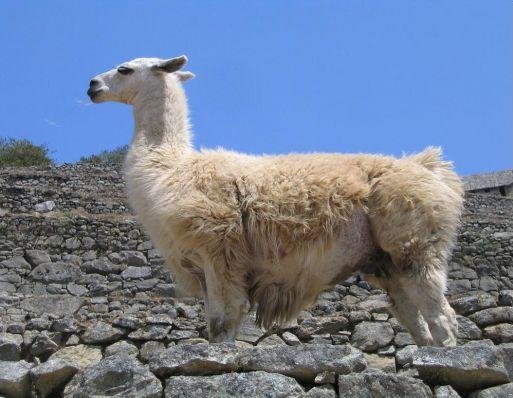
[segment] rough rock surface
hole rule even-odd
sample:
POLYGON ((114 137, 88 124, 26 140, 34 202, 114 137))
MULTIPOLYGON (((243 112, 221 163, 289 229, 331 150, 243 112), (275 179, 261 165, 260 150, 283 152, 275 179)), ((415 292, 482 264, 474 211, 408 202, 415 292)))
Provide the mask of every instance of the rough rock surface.
POLYGON ((87 368, 83 371, 77 373, 66 387, 64 391, 64 397, 96 397, 100 396, 125 397, 156 398, 161 397, 162 391, 162 386, 159 380, 144 366, 131 356, 126 356, 120 355, 107 357, 100 362, 87 368))
POLYGON ((417 368, 421 379, 433 385, 449 384, 457 390, 469 391, 509 382, 509 377, 501 351, 492 345, 484 344, 473 344, 464 346, 446 348, 432 347, 420 347, 413 355, 413 365, 417 368))
MULTIPOLYGON (((312 308, 301 313, 297 322, 266 332, 254 324, 254 312, 245 319, 234 348, 224 357, 205 345, 207 335, 203 301, 180 296, 172 277, 145 232, 130 212, 126 201, 122 176, 118 170, 98 165, 66 165, 61 167, 0 169, 0 362, 0 396, 26 396, 32 391, 42 396, 60 396, 66 388, 84 388, 85 394, 106 394, 92 389, 101 379, 84 379, 89 369, 111 376, 110 370, 100 371, 111 358, 127 357, 131 368, 152 386, 152 375, 161 377, 159 384, 168 387, 168 380, 182 378, 199 387, 212 388, 211 380, 237 379, 244 388, 267 391, 255 375, 264 370, 270 384, 283 380, 293 389, 300 385, 299 397, 336 397, 338 376, 360 376, 363 366, 343 367, 357 358, 365 358, 369 369, 381 369, 375 381, 378 390, 395 376, 412 377, 415 383, 435 383, 425 377, 428 365, 414 362, 418 348, 407 332, 390 312, 387 294, 355 276, 322 294, 312 308), (34 206, 49 201, 55 204, 51 211, 36 212, 34 206)), ((437 383, 453 384, 461 394, 505 394, 513 377, 513 354, 513 199, 468 193, 461 231, 449 267, 447 297, 458 314, 458 345, 463 348, 487 338, 491 362, 477 363, 487 355, 472 353, 466 357, 456 350, 447 350, 439 369, 439 375, 459 375, 437 383), (501 354, 506 372, 495 367, 501 354), (504 384, 484 386, 491 380, 504 384), (461 387, 453 378, 466 380, 461 387), (475 370, 461 363, 463 357, 475 370)), ((128 394, 143 385, 132 377, 118 377, 118 384, 108 387, 110 394, 128 394)), ((435 397, 457 395, 450 385, 433 384, 435 397)))
POLYGON ((195 376, 174 376, 167 379, 165 393, 165 398, 180 398, 184 397, 197 398, 202 398, 209 397, 214 398, 237 397, 268 398, 267 397, 304 397, 304 390, 295 379, 278 374, 256 371, 258 372, 240 373, 230 373, 214 376, 201 377, 195 376))
POLYGON ((429 387, 422 383, 422 381, 410 377, 399 375, 395 375, 379 372, 365 372, 363 373, 342 375, 338 377, 339 398, 393 398, 397 397, 424 398, 432 397, 432 393, 429 387))
POLYGON ((252 371, 259 370, 291 376, 303 381, 310 382, 314 380, 316 375, 322 372, 330 371, 339 374, 344 374, 365 369, 366 365, 365 361, 361 352, 348 345, 341 346, 325 345, 303 345, 296 347, 284 346, 262 347, 252 348, 244 351, 241 355, 240 360, 241 366, 244 371, 252 371))

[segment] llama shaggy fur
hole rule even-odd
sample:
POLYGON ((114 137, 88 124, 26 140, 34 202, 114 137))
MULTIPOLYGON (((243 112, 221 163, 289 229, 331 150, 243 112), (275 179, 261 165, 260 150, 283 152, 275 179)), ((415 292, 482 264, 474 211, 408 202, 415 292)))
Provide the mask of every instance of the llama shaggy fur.
POLYGON ((188 293, 205 299, 210 341, 233 340, 248 305, 256 307, 258 322, 266 327, 291 321, 303 309, 314 302, 319 293, 358 272, 389 292, 395 315, 409 330, 418 344, 454 345, 457 322, 454 313, 444 296, 447 262, 453 247, 462 207, 463 189, 449 162, 442 161, 440 149, 430 148, 419 154, 398 159, 386 156, 359 154, 296 154, 280 156, 251 156, 221 149, 196 151, 192 148, 187 105, 182 82, 194 76, 189 72, 180 72, 187 59, 183 56, 167 60, 148 58, 136 59, 95 77, 88 92, 94 102, 117 101, 134 105, 135 132, 126 161, 125 170, 130 202, 158 250, 164 257, 177 283, 188 293))

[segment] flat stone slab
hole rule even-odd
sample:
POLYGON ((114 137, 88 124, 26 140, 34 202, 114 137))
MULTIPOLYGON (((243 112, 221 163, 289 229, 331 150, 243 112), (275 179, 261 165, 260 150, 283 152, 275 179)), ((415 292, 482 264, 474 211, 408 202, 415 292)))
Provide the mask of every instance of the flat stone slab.
POLYGON ((239 367, 238 363, 239 353, 237 348, 234 344, 228 343, 208 344, 184 345, 174 346, 150 356, 149 360, 150 370, 160 377, 165 377, 176 374, 189 375, 209 375, 227 372, 235 372, 239 367))
POLYGON ((470 321, 471 320, 481 327, 506 322, 513 323, 513 306, 506 306, 500 307, 490 308, 478 311, 469 316, 470 321))
POLYGON ((339 393, 339 398, 394 398, 398 397, 419 398, 427 398, 432 397, 432 393, 429 387, 420 380, 410 377, 380 372, 368 372, 364 373, 340 375, 338 381, 339 393))
POLYGON ((306 382, 313 382, 317 374, 324 372, 334 372, 337 374, 346 374, 355 371, 361 371, 365 369, 366 363, 362 352, 348 345, 302 345, 297 347, 286 346, 256 347, 245 350, 241 353, 240 359, 241 369, 245 371, 256 371, 260 370, 272 373, 279 373, 284 375, 293 377, 306 382))
POLYGON ((82 345, 71 346, 62 348, 53 354, 49 359, 52 360, 57 360, 55 359, 63 360, 76 370, 81 370, 89 366, 97 363, 101 361, 102 357, 101 349, 92 346, 82 345))
POLYGON ((257 371, 258 372, 240 373, 230 373, 214 376, 177 376, 171 377, 166 381, 165 398, 180 398, 184 397, 193 398, 207 398, 246 397, 258 398, 279 397, 304 397, 304 391, 295 379, 283 375, 257 371))
POLYGON ((417 368, 421 379, 432 385, 450 385, 458 391, 470 391, 509 382, 509 377, 503 359, 501 351, 492 345, 478 343, 470 345, 455 347, 420 347, 413 355, 413 366, 417 368))
POLYGON ((47 295, 43 296, 35 296, 24 299, 20 303, 20 307, 25 310, 36 314, 39 316, 45 314, 51 314, 60 317, 73 314, 84 304, 84 300, 78 297, 67 295, 47 295))
POLYGON ((119 329, 111 326, 111 325, 101 321, 99 321, 86 330, 81 337, 81 339, 84 343, 93 344, 111 343, 116 341, 123 336, 123 332, 119 329))
POLYGON ((123 398, 127 397, 148 398, 160 398, 162 395, 162 386, 160 381, 144 366, 132 356, 125 356, 120 355, 108 357, 97 363, 76 374, 71 381, 65 388, 63 398, 74 398, 79 397, 84 398, 113 397, 123 398))
POLYGON ((70 263, 58 262, 53 263, 43 263, 34 268, 30 274, 31 280, 47 283, 67 283, 75 280, 79 278, 81 274, 80 268, 76 265, 70 263))

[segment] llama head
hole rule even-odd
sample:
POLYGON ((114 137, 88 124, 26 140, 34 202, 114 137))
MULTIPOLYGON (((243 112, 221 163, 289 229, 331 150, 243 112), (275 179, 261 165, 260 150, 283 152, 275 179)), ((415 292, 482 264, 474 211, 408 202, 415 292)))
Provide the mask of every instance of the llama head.
POLYGON ((177 82, 182 82, 194 78, 194 73, 179 70, 187 63, 187 57, 183 55, 178 57, 165 60, 156 58, 138 58, 128 62, 125 62, 113 69, 96 76, 91 80, 87 93, 93 102, 100 103, 98 102, 112 101, 132 104, 139 93, 143 91, 158 92, 157 89, 163 85, 163 80, 167 80, 171 79, 177 82))

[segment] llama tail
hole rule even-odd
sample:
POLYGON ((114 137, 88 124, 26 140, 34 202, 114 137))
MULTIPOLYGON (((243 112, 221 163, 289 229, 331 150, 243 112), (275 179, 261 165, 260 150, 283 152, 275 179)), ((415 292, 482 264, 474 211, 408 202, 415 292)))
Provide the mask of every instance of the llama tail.
POLYGON ((419 153, 405 157, 406 160, 412 161, 423 166, 434 173, 439 179, 453 190, 458 196, 463 197, 464 193, 463 185, 459 177, 454 170, 453 163, 442 159, 442 149, 439 147, 429 147, 419 153))

